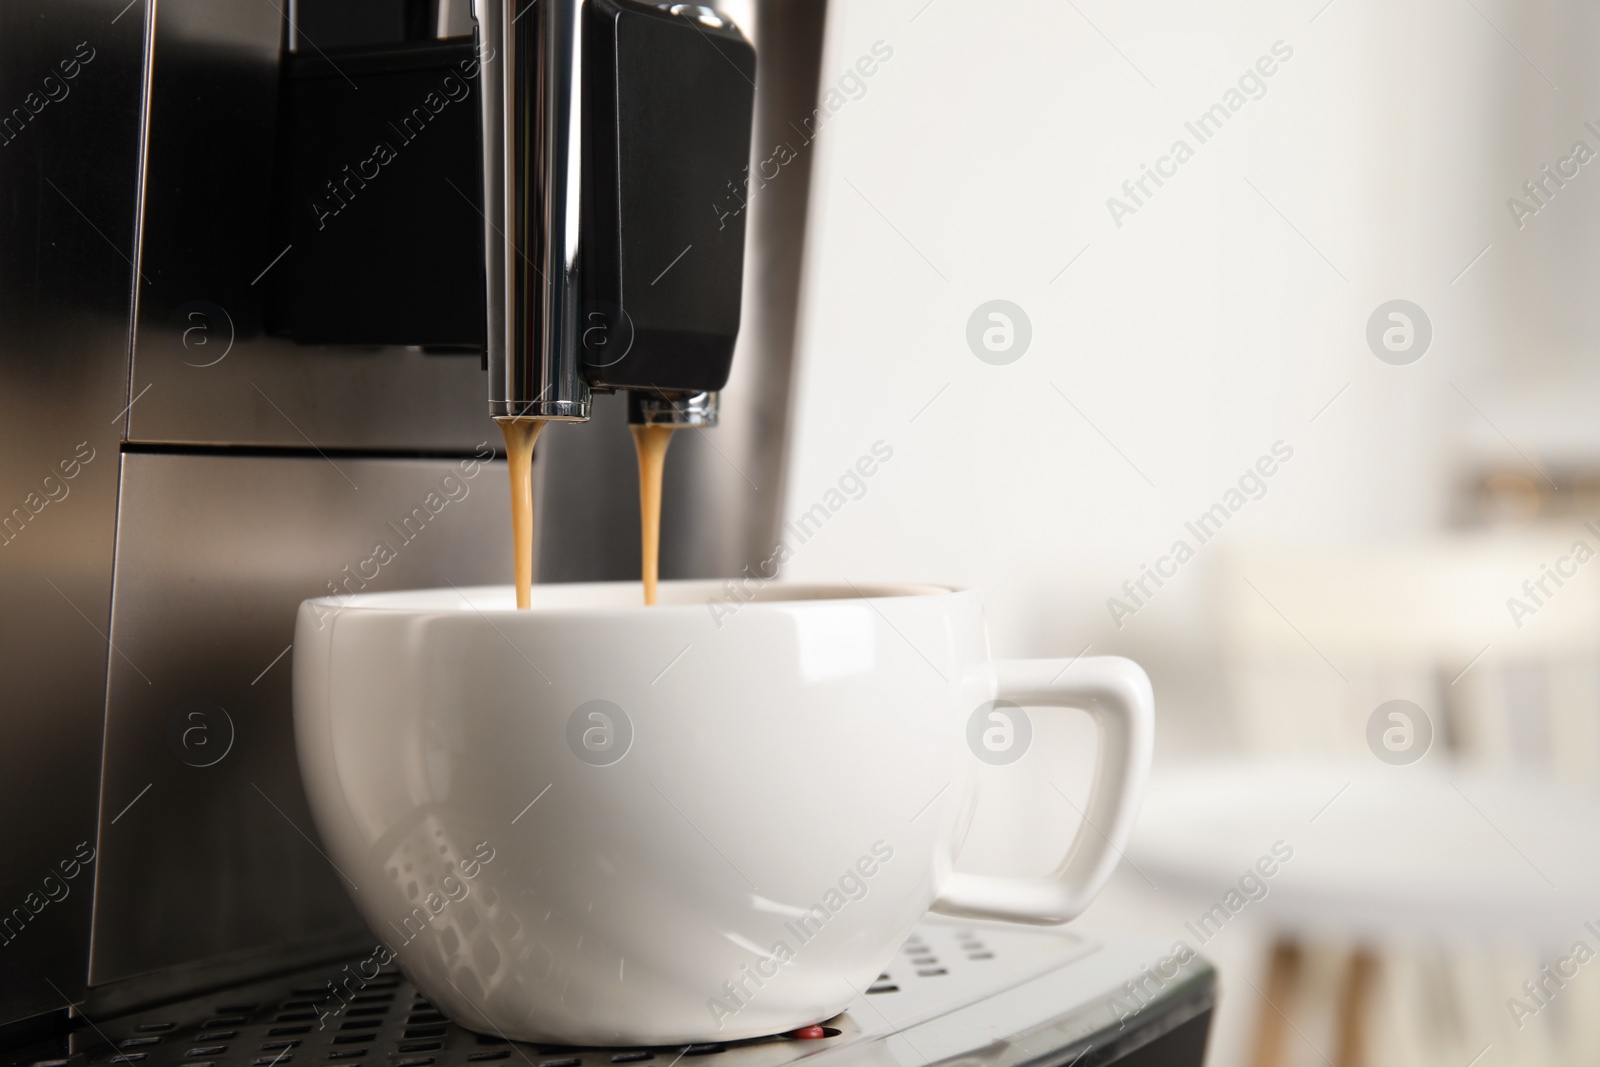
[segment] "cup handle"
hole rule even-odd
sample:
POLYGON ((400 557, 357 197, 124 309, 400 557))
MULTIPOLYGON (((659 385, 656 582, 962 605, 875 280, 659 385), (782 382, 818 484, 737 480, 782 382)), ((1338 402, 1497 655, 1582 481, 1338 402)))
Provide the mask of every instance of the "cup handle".
POLYGON ((1088 711, 1096 720, 1100 737, 1098 761, 1084 819, 1056 872, 1044 878, 1019 878, 952 872, 930 910, 952 915, 1045 924, 1063 923, 1080 915, 1108 879, 1122 855, 1134 824, 1150 765, 1153 742, 1153 693, 1148 676, 1135 662, 1118 656, 1073 660, 1012 660, 993 663, 997 698, 1026 707, 1076 708, 1088 711))

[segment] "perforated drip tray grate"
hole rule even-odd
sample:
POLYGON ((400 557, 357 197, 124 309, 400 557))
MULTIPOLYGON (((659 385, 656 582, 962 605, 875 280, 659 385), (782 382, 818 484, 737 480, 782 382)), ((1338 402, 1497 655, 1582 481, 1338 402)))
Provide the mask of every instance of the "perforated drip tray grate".
MULTIPOLYGON (((1098 977, 1054 990, 1039 988, 1046 978, 1099 951, 1100 946, 1075 935, 994 924, 960 924, 932 918, 919 926, 887 969, 847 1011, 826 1023, 824 1038, 773 1037, 734 1042, 660 1048, 587 1048, 531 1045, 469 1031, 447 1020, 392 966, 337 1000, 330 986, 357 972, 355 964, 326 966, 113 1019, 92 1019, 65 1038, 0 1056, 2 1067, 445 1067, 503 1062, 509 1067, 593 1067, 638 1063, 646 1067, 666 1067, 694 1057, 728 1055, 718 1067, 777 1067, 815 1053, 876 1044, 891 1035, 927 1032, 919 1044, 950 1041, 931 1026, 994 1005, 1013 1028, 1022 1020, 1047 1023, 1083 1006, 1084 992, 1117 992, 1118 983, 1098 977)), ((964 1027, 993 1047, 995 1024, 975 1017, 964 1027)), ((1138 967, 1120 964, 1107 975, 1130 976, 1138 967)), ((1206 1007, 1209 1003, 1210 971, 1205 968, 1206 1007)))

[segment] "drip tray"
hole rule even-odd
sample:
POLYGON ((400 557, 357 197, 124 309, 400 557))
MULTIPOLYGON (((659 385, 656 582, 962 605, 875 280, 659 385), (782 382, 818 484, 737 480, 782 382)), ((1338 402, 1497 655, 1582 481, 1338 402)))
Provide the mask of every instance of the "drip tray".
POLYGON ((847 1010, 825 1024, 826 1037, 809 1039, 781 1037, 658 1048, 588 1048, 531 1045, 466 1030, 445 1019, 393 966, 366 982, 336 1015, 322 1016, 335 1002, 328 983, 359 972, 329 965, 115 1018, 87 1020, 70 1035, 0 1057, 7 1067, 446 1067, 503 1063, 510 1067, 606 1067, 617 1064, 669 1067, 696 1057, 719 1056, 718 1067, 778 1067, 810 1056, 862 1067, 923 1067, 960 1061, 960 1067, 1083 1067, 1107 1063, 1200 1065, 1214 993, 1214 972, 1198 957, 1178 967, 1163 944, 1147 938, 1093 939, 1077 932, 929 918, 919 926, 889 967, 847 1010))

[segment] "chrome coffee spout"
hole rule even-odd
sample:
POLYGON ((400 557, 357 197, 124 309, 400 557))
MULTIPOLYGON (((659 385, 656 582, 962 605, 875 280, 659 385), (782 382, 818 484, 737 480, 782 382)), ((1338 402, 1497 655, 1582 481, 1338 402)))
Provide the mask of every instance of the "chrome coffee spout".
POLYGON ((744 216, 726 208, 728 192, 748 171, 755 78, 755 52, 733 21, 707 6, 650 0, 476 0, 482 104, 483 200, 490 414, 499 419, 586 420, 593 393, 629 389, 646 395, 631 408, 653 424, 714 425, 717 405, 705 397, 727 382, 739 324, 744 252, 744 216))
POLYGON ((632 390, 627 393, 628 401, 628 424, 633 425, 655 425, 679 428, 710 428, 717 425, 720 411, 720 391, 710 391, 692 394, 658 392, 645 390, 632 390))
POLYGON ((474 0, 479 36, 483 137, 483 205, 487 292, 489 399, 491 417, 583 421, 590 416, 591 390, 583 375, 580 279, 583 106, 582 0, 474 0))

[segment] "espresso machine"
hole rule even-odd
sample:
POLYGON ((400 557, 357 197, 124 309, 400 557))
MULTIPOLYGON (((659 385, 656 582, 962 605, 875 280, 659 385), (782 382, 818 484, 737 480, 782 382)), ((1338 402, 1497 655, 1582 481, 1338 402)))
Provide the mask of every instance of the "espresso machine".
MULTIPOLYGON (((653 1052, 563 1053, 506 1046, 433 1017, 390 964, 359 980, 371 1026, 329 1038, 302 1019, 374 946, 317 842, 295 764, 289 687, 294 608, 304 598, 370 590, 503 583, 511 576, 507 477, 493 417, 551 419, 535 461, 537 581, 637 577, 639 507, 629 422, 678 424, 661 527, 664 576, 727 577, 769 555, 777 536, 811 159, 805 152, 754 197, 747 174, 753 148, 783 141, 816 109, 826 6, 819 0, 746 0, 724 6, 608 0, 13 0, 0 14, 0 258, 0 675, 7 693, 0 791, 9 844, 0 858, 0 1057, 41 1067, 168 1061, 202 1067, 381 1058, 398 1067, 521 1056, 551 1067, 652 1058, 653 1052)), ((905 957, 815 1044, 778 1041, 684 1050, 782 1062, 821 1050, 888 1063, 1199 1063, 1215 992, 1203 960, 1152 973, 1167 945, 930 920, 905 957)))

